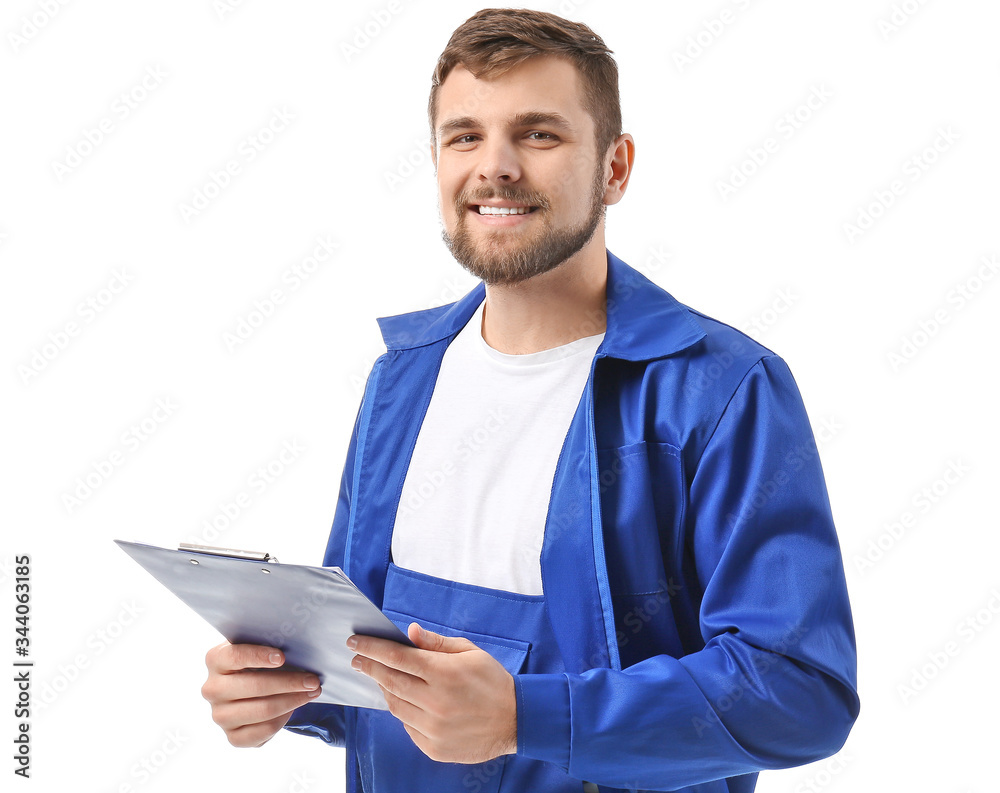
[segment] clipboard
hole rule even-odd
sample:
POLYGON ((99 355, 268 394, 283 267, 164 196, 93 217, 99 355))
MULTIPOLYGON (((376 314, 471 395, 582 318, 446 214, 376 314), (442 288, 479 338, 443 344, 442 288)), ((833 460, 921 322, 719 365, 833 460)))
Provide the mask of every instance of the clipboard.
POLYGON ((115 543, 149 573, 218 630, 231 643, 249 643, 277 647, 286 654, 284 669, 296 668, 315 673, 320 679, 322 692, 313 702, 388 710, 382 693, 376 681, 350 667, 354 654, 345 644, 351 634, 371 635, 413 646, 409 639, 353 583, 340 568, 280 564, 269 554, 182 544, 178 550, 115 539, 115 543))

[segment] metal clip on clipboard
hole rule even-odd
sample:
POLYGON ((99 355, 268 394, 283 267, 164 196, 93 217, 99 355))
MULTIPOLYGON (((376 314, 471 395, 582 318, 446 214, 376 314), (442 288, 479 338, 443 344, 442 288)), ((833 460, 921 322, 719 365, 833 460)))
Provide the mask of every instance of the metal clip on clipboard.
POLYGON ((228 557, 232 558, 263 562, 278 563, 278 558, 265 552, 257 552, 186 543, 181 542, 178 547, 178 551, 182 551, 228 557))

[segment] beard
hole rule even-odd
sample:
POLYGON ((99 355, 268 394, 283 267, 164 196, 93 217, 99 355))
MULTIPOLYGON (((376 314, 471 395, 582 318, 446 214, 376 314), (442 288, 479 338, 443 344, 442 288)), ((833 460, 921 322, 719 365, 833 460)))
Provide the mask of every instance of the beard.
POLYGON ((553 229, 548 213, 552 203, 541 193, 521 192, 506 186, 471 193, 462 191, 456 198, 457 225, 454 236, 449 235, 446 228, 442 232, 443 240, 455 259, 470 273, 488 285, 512 285, 549 271, 559 266, 589 243, 605 214, 603 167, 599 163, 592 182, 587 216, 581 224, 553 229), (468 228, 473 221, 468 216, 468 206, 479 200, 497 199, 537 207, 533 230, 483 229, 478 243, 468 228))

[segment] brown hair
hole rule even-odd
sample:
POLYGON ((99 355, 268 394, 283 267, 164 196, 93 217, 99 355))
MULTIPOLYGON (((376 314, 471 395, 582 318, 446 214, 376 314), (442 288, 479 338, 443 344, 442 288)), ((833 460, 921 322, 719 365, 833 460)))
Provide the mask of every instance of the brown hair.
POLYGON ((543 11, 504 8, 480 10, 455 30, 438 60, 433 74, 428 109, 432 145, 435 141, 435 121, 439 88, 454 67, 460 63, 477 78, 499 76, 529 58, 542 55, 564 56, 575 65, 581 77, 584 107, 594 121, 598 156, 603 155, 622 131, 617 65, 605 43, 587 26, 543 11))

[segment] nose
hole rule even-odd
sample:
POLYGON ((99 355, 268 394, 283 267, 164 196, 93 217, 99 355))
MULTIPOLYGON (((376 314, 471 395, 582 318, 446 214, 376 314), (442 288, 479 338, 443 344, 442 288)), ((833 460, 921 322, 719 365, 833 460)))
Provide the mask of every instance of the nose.
POLYGON ((498 136, 493 136, 485 141, 479 146, 480 158, 477 164, 478 177, 481 181, 506 184, 520 180, 521 176, 521 165, 515 147, 510 141, 498 136))

